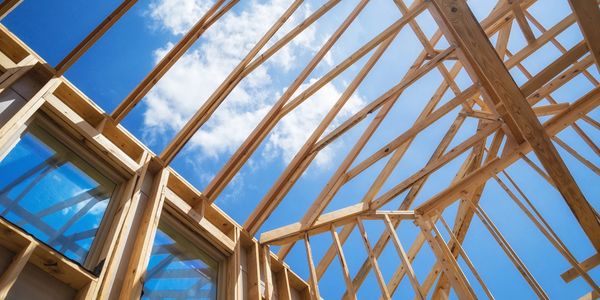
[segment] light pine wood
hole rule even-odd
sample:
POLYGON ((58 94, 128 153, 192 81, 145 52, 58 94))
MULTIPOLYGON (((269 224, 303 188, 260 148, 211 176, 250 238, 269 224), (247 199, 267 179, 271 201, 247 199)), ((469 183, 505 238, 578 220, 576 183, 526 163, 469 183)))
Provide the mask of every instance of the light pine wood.
MULTIPOLYGON (((313 9, 285 33, 280 32, 305 1, 294 0, 187 123, 158 157, 118 124, 212 24, 231 13, 238 0, 217 0, 135 89, 125 98, 111 117, 61 76, 137 2, 125 0, 54 68, 0 24, 0 93, 10 89, 25 76, 44 76, 42 88, 0 128, 0 156, 10 150, 31 119, 43 113, 67 132, 125 177, 126 182, 118 191, 124 201, 108 213, 117 215, 100 229, 85 267, 92 267, 105 260, 104 267, 97 279, 39 242, 26 260, 77 290, 76 299, 134 298, 138 297, 161 209, 143 177, 164 168, 168 178, 163 180, 160 201, 183 224, 208 241, 222 257, 218 298, 241 299, 242 258, 246 258, 248 298, 260 298, 261 275, 265 284, 264 299, 291 299, 295 289, 301 297, 318 299, 318 283, 336 255, 341 263, 346 291, 342 298, 353 299, 372 269, 384 299, 390 299, 406 275, 418 298, 447 299, 452 288, 465 300, 476 296, 456 261, 460 255, 489 298, 493 297, 462 246, 474 216, 479 216, 506 254, 540 299, 549 297, 478 203, 487 182, 494 179, 573 268, 561 275, 566 282, 581 276, 593 291, 583 297, 594 298, 599 289, 587 272, 598 264, 595 255, 580 264, 504 169, 521 159, 561 193, 597 250, 599 244, 598 215, 584 198, 554 147, 553 142, 597 175, 600 171, 594 162, 600 150, 589 131, 600 128, 599 122, 587 115, 600 104, 600 83, 589 70, 598 64, 600 41, 596 27, 600 15, 596 0, 569 0, 573 11, 546 30, 528 9, 536 0, 501 0, 481 22, 474 19, 465 0, 415 0, 409 7, 401 0, 392 0, 401 16, 300 92, 295 93, 338 42, 340 37, 356 20, 369 1, 360 1, 292 82, 252 134, 201 193, 167 166, 245 77, 250 75, 343 1, 329 0, 313 9), (277 124, 311 97, 352 67, 356 74, 307 140, 299 141, 302 146, 241 227, 213 203, 277 124), (318 196, 298 222, 262 233, 261 244, 252 237, 263 225, 322 150, 344 136, 374 114, 318 196), (349 118, 329 129, 351 95, 359 93, 365 79, 401 31, 410 31, 422 48, 409 70, 386 90, 349 118), (442 81, 428 101, 423 101, 424 107, 409 128, 371 153, 362 153, 393 107, 404 92, 434 72, 442 81), (455 118, 427 163, 418 171, 383 191, 395 169, 413 148, 412 142, 443 118, 455 118), (339 191, 355 178, 365 173, 378 163, 382 164, 365 194, 353 199, 357 204, 324 213, 339 191), (415 208, 413 202, 430 177, 452 162, 461 166, 450 185, 415 208), (341 247, 357 227, 368 253, 353 279, 346 263, 355 257, 345 257, 341 247), (304 238, 310 274, 308 283, 296 275, 283 260, 298 240, 304 238), (410 265, 426 241, 431 245, 437 260, 420 286, 410 265), (376 262, 391 239, 402 261, 389 281, 385 282, 376 262), (578 78, 584 78, 592 86, 583 97, 571 103, 553 97, 553 92, 578 78), (562 54, 549 62, 542 70, 530 71, 524 61, 551 43, 562 54), (404 250, 395 230, 404 219, 416 219, 421 231, 408 250, 404 250), (308 237, 329 231, 333 241, 318 264, 314 263, 308 237), (453 229, 440 218, 451 237, 446 244, 434 224, 445 208, 459 200, 453 229), (568 50, 556 37, 577 22, 584 38, 568 50), (442 29, 428 37, 415 19, 428 8, 442 29), (372 247, 361 220, 383 221, 386 229, 372 247), (585 153, 557 134, 569 126, 584 141, 585 153), (477 132, 461 141, 453 140, 466 121, 477 121, 477 132), (515 51, 510 32, 523 35, 528 43, 515 51), (154 199, 149 207, 137 207, 143 189, 154 199), (465 69, 474 83, 462 86, 454 80, 465 69), (517 87, 508 70, 522 73, 528 81, 517 87), (397 210, 379 210, 405 193, 397 210), (539 167, 525 155, 532 149, 543 166, 539 167), (282 245, 278 257, 271 253, 268 245, 282 245), (136 215, 142 219, 139 227, 131 228, 136 215), (437 45, 442 38, 450 42, 448 48, 437 45), (126 246, 128 236, 135 236, 132 245, 126 246), (513 189, 499 177, 500 173, 507 178, 513 189), (496 45, 489 43, 495 34, 496 45)), ((0 243, 22 256, 27 240, 19 228, 1 222, 0 243)), ((9 0, 0 3, 0 19, 21 1, 9 0)), ((0 276, 0 285, 9 286, 1 281, 10 274, 12 283, 20 271, 0 276)))
POLYGON ((446 242, 442 239, 434 225, 429 220, 417 219, 417 224, 424 234, 427 241, 430 245, 433 251, 441 265, 444 271, 448 276, 453 287, 460 299, 475 299, 477 298, 465 275, 460 268, 456 260, 447 246, 446 242), (435 231, 435 236, 431 233, 431 229, 435 231))
POLYGON ((340 262, 347 291, 349 298, 355 300, 357 299, 356 295, 356 291, 353 284, 352 280, 350 276, 347 264, 339 238, 339 236, 335 228, 336 227, 331 226, 330 230, 338 258, 340 262))
POLYGON ((309 270, 310 295, 312 300, 320 300, 320 295, 318 283, 318 279, 316 273, 311 246, 310 244, 308 235, 304 235, 304 242, 306 253, 309 270))
POLYGON ((120 298, 127 298, 131 299, 140 297, 143 288, 144 276, 146 268, 150 258, 153 243, 163 206, 164 202, 164 189, 168 179, 169 174, 168 170, 164 169, 155 175, 152 190, 152 194, 149 198, 143 213, 142 219, 137 233, 135 237, 135 241, 132 252, 132 257, 130 261, 128 269, 129 271, 126 276, 120 294, 120 298))
POLYGON ((57 76, 61 76, 82 56, 125 14, 138 0, 125 0, 109 15, 91 32, 55 66, 57 76))
POLYGON ((391 299, 387 286, 380 269, 377 260, 377 258, 373 251, 363 224, 362 218, 358 217, 356 219, 357 226, 359 230, 364 246, 367 251, 368 257, 373 269, 374 269, 378 284, 381 290, 382 295, 384 299, 391 299))
POLYGON ((486 90, 518 144, 525 140, 530 144, 546 170, 554 182, 595 248, 600 251, 600 223, 595 214, 593 209, 579 188, 573 177, 523 95, 523 92, 519 89, 492 47, 477 21, 464 1, 432 0, 435 9, 433 15, 437 17, 438 23, 461 49, 463 54, 470 64, 473 71, 472 75, 477 77, 486 90))
POLYGON ((227 264, 227 276, 226 283, 227 299, 238 299, 242 298, 242 294, 241 267, 241 254, 242 249, 240 237, 240 229, 235 227, 233 234, 233 240, 235 244, 233 254, 229 258, 227 264))
POLYGON ((261 254, 260 249, 258 243, 252 243, 252 244, 247 251, 248 279, 248 286, 247 293, 249 299, 260 299, 261 297, 260 286, 261 288, 261 269, 260 258, 261 254))
POLYGON ((478 281, 489 299, 494 299, 492 294, 483 280, 477 270, 461 245, 459 241, 455 235, 442 216, 440 215, 439 219, 451 237, 452 240, 456 242, 457 248, 465 262, 468 266, 471 271, 478 281))
POLYGON ((113 112, 111 116, 114 121, 118 123, 134 108, 149 91, 168 71, 186 52, 203 33, 223 15, 236 4, 240 0, 230 0, 223 8, 219 9, 226 0, 218 0, 211 6, 178 43, 174 45, 164 57, 160 61, 133 90, 129 95, 125 97, 113 112))
MULTIPOLYGON (((594 268, 599 264, 600 264, 600 254, 596 254, 586 259, 580 263, 579 264, 583 270, 587 272, 588 271, 594 268)), ((573 280, 579 276, 578 270, 576 268, 572 268, 568 270, 561 274, 561 278, 566 282, 569 282, 573 280)))
POLYGON ((595 58, 596 66, 600 71, 600 33, 597 29, 598 25, 596 24, 600 23, 600 9, 596 0, 568 0, 577 19, 577 22, 584 36, 592 55, 595 58))
POLYGON ((501 172, 509 181, 523 199, 527 206, 517 197, 499 177, 493 176, 496 181, 506 193, 528 217, 549 241, 565 258, 573 267, 595 291, 600 292, 600 289, 594 281, 579 264, 576 259, 564 243, 554 231, 528 198, 523 191, 506 171, 501 172))
POLYGON ((533 43, 536 39, 530 26, 526 19, 522 8, 520 5, 521 0, 508 0, 508 1, 511 5, 511 7, 514 12, 515 18, 524 36, 528 42, 529 43, 533 43))
POLYGON ((281 27, 285 22, 301 4, 303 0, 295 0, 290 6, 252 49, 228 76, 225 80, 176 135, 174 139, 170 142, 160 155, 161 159, 168 165, 184 145, 210 116, 224 100, 227 95, 233 88, 233 83, 237 83, 243 78, 242 71, 281 27))
POLYGON ((411 284, 413 287, 415 293, 415 297, 422 300, 427 299, 423 293, 420 288, 420 285, 416 277, 410 261, 397 235, 394 227, 389 217, 386 216, 384 220, 388 231, 391 236, 392 240, 402 262, 403 266, 407 273, 411 284))
POLYGON ((262 246, 262 263, 264 275, 264 291, 263 295, 265 300, 269 300, 273 299, 274 288, 274 284, 272 275, 270 251, 270 247, 267 245, 262 246))
POLYGON ((23 249, 14 255, 11 262, 8 266, 4 271, 0 277, 0 298, 5 299, 10 291, 11 288, 16 281, 18 276, 28 262, 32 254, 36 247, 36 243, 30 241, 28 245, 23 249))
POLYGON ((508 257, 531 287, 535 294, 541 299, 549 299, 547 294, 534 277, 500 232, 496 226, 482 209, 479 205, 469 202, 472 206, 476 214, 501 247, 508 257))
POLYGON ((288 270, 289 269, 285 268, 277 274, 277 285, 278 295, 279 299, 286 300, 292 300, 288 270))

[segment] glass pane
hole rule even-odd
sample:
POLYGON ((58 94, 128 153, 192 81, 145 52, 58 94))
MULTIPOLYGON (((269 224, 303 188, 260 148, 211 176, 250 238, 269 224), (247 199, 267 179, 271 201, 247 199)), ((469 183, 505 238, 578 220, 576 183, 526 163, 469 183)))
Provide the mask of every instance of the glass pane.
POLYGON ((25 230, 71 259, 83 264, 105 211, 110 197, 116 185, 109 180, 37 125, 31 125, 18 143, 0 163, 0 215, 25 230))
POLYGON ((142 299, 216 299, 217 267, 217 263, 170 225, 163 218, 159 225, 154 242, 151 256, 146 275, 142 299))

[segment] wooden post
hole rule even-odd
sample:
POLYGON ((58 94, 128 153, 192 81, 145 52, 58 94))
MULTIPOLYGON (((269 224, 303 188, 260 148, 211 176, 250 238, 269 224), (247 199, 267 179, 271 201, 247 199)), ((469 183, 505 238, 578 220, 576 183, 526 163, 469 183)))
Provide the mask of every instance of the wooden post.
POLYGON ((278 274, 277 277, 277 282, 278 298, 284 300, 292 300, 292 294, 291 294, 289 278, 288 269, 284 267, 278 274))
POLYGON ((169 175, 168 169, 162 169, 156 176, 153 183, 152 194, 149 198, 143 213, 135 240, 127 272, 120 295, 121 299, 136 299, 140 297, 143 288, 145 272, 150 259, 153 243, 163 206, 164 202, 164 191, 169 175))
POLYGON ((273 284, 272 271, 271 266, 270 247, 267 245, 262 245, 262 259, 263 263, 264 281, 265 286, 264 289, 264 296, 263 294, 265 300, 269 300, 273 299, 273 291, 274 293, 273 284))
POLYGON ((253 242, 247 251, 247 255, 248 273, 247 282, 248 290, 247 288, 248 299, 259 299, 262 297, 260 293, 261 280, 260 269, 260 249, 258 243, 253 242))
POLYGON ((240 228, 234 228, 234 233, 233 240, 235 244, 234 250, 233 252, 227 261, 227 292, 227 299, 237 300, 242 299, 242 294, 241 287, 242 289, 241 274, 241 250, 242 252, 240 237, 240 228))

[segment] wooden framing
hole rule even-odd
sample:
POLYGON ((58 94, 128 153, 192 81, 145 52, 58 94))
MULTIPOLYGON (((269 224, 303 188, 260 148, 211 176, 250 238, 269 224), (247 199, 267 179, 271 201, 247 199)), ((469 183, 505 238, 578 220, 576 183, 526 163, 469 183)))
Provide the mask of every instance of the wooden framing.
POLYGON ((114 25, 138 0, 125 0, 91 32, 69 53, 55 67, 57 76, 63 75, 80 57, 84 55, 86 51, 90 48, 114 25))
POLYGON ((308 234, 305 234, 304 239, 305 248, 306 252, 309 269, 310 274, 309 278, 311 299, 316 300, 320 299, 320 296, 317 276, 314 264, 313 256, 311 246, 309 240, 308 234))
POLYGON ((34 242, 30 241, 28 245, 22 250, 15 254, 12 261, 8 267, 4 272, 0 278, 0 297, 5 298, 7 297, 8 293, 15 282, 18 276, 23 269, 26 264, 31 256, 36 246, 34 242))
POLYGON ((0 5, 0 20, 1 20, 7 15, 20 4, 23 0, 5 0, 7 1, 3 1, 0 5))
MULTIPOLYGON (((600 175, 597 159, 600 153, 593 130, 600 130, 599 122, 590 115, 600 104, 600 80, 590 68, 600 69, 600 11, 597 0, 568 0, 572 11, 546 29, 529 8, 536 0, 500 0, 484 19, 476 19, 466 0, 416 0, 408 7, 403 0, 390 0, 401 16, 334 66, 327 66, 320 78, 297 92, 370 4, 369 0, 359 0, 292 80, 259 123, 204 189, 199 191, 168 166, 197 131, 206 124, 239 83, 315 23, 326 17, 342 0, 327 0, 284 34, 280 32, 305 1, 294 0, 215 90, 158 156, 119 124, 156 84, 211 26, 234 8, 239 0, 216 0, 208 10, 110 114, 103 111, 62 75, 138 1, 125 0, 76 46, 56 67, 52 67, 0 24, 0 96, 17 91, 27 80, 36 82, 22 104, 0 121, 0 159, 7 155, 33 119, 47 118, 57 129, 51 134, 72 139, 85 151, 123 179, 108 213, 115 216, 102 221, 86 263, 81 266, 0 217, 0 245, 15 254, 0 278, 0 298, 6 298, 27 264, 34 265, 76 291, 77 299, 137 299, 143 289, 155 235, 163 210, 175 219, 178 226, 211 245, 210 255, 218 258, 218 299, 320 299, 319 282, 337 255, 340 265, 345 299, 357 299, 357 294, 372 269, 382 299, 391 299, 404 277, 408 277, 416 299, 449 297, 451 288, 462 299, 480 298, 460 266, 466 265, 487 297, 493 299, 492 293, 464 247, 473 218, 478 217, 539 299, 551 297, 512 246, 480 205, 486 183, 493 180, 572 267, 560 275, 566 284, 580 277, 587 285, 588 298, 596 297, 600 291, 589 271, 600 263, 597 253, 586 259, 577 258, 507 171, 511 165, 520 160, 560 193, 595 251, 600 252, 600 222, 590 196, 585 195, 557 148, 556 144, 591 174, 600 175), (277 125, 285 117, 351 67, 359 66, 354 76, 293 157, 241 226, 219 209, 215 201, 277 125), (366 123, 321 191, 297 223, 268 230, 260 230, 321 151, 362 123, 366 123), (422 48, 404 75, 343 122, 334 122, 350 98, 357 93, 389 52, 400 33, 410 30, 422 48), (401 104, 406 91, 434 75, 441 79, 429 99, 413 99, 425 104, 403 131, 371 153, 364 152, 394 107, 401 104), (394 173, 421 136, 447 118, 451 121, 427 162, 422 168, 387 187, 394 173), (350 181, 372 170, 380 165, 364 195, 358 195, 348 206, 325 212, 335 197, 350 181), (452 182, 418 205, 413 204, 430 177, 454 163, 461 166, 452 182), (360 235, 367 254, 354 278, 348 268, 349 256, 342 250, 354 231, 360 235), (302 280, 284 260, 299 239, 304 241, 309 276, 302 280), (425 242, 432 248, 435 262, 421 283, 412 264, 425 242), (387 283, 379 267, 385 248, 391 240, 401 263, 387 283), (561 54, 534 73, 528 69, 526 61, 551 43, 561 54), (573 102, 556 98, 556 91, 577 79, 590 83, 573 102), (319 262, 315 260, 311 237, 325 233, 331 236, 331 243, 319 262), (557 36, 575 24, 583 38, 566 48, 557 36), (440 29, 431 35, 424 34, 418 16, 431 14, 440 29), (363 221, 378 222, 386 228, 373 245, 363 221), (419 232, 410 247, 396 231, 400 223, 419 232), (527 42, 515 51, 510 34, 522 34, 527 42), (474 133, 457 139, 467 123, 476 124, 474 133), (581 143, 573 144, 562 134, 569 127, 581 143), (403 196, 396 210, 382 210, 386 205, 403 196), (471 81, 464 86, 457 81, 463 71, 471 81), (439 221, 447 231, 447 242, 436 226, 439 221), (455 218, 452 228, 444 218, 452 213, 455 218), (527 79, 519 85, 515 81, 517 72, 527 79), (281 246, 277 256, 270 251, 270 246, 281 246), (527 155, 532 150, 541 166, 527 155), (445 210, 457 202, 457 211, 445 210)), ((8 0, 0 3, 0 21, 22 1, 8 0)))

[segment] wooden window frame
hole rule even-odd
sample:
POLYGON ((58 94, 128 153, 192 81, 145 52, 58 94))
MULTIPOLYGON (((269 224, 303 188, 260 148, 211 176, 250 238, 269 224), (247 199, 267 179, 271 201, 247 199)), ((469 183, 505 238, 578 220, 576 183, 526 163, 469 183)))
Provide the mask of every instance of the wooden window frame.
MULTIPOLYGON (((219 249, 209 241, 208 237, 189 221, 178 217, 178 208, 174 207, 168 197, 165 197, 163 207, 157 225, 166 218, 169 225, 180 230, 181 235, 189 240, 203 252, 217 263, 217 282, 216 286, 217 292, 217 300, 226 300, 228 260, 229 254, 219 249)), ((152 239, 152 243, 154 243, 154 239, 152 239)))
MULTIPOLYGON (((109 198, 107 207, 103 214, 99 226, 93 239, 92 243, 83 263, 77 262, 65 256, 62 252, 51 247, 61 256, 81 266, 96 277, 99 275, 94 273, 95 269, 105 259, 99 255, 105 243, 110 240, 109 229, 116 218, 116 211, 119 207, 119 203, 128 199, 130 195, 126 194, 125 188, 128 182, 128 175, 114 169, 111 164, 104 159, 95 155, 95 151, 85 144, 85 141, 79 141, 67 128, 68 125, 61 122, 39 109, 30 119, 23 123, 23 125, 9 137, 9 146, 0 149, 0 159, 4 159, 20 141, 22 136, 33 123, 39 126, 50 136, 58 141, 66 148, 85 161, 98 172, 102 174, 115 184, 114 190, 109 198)), ((26 232, 20 227, 18 228, 23 232, 26 232)))

